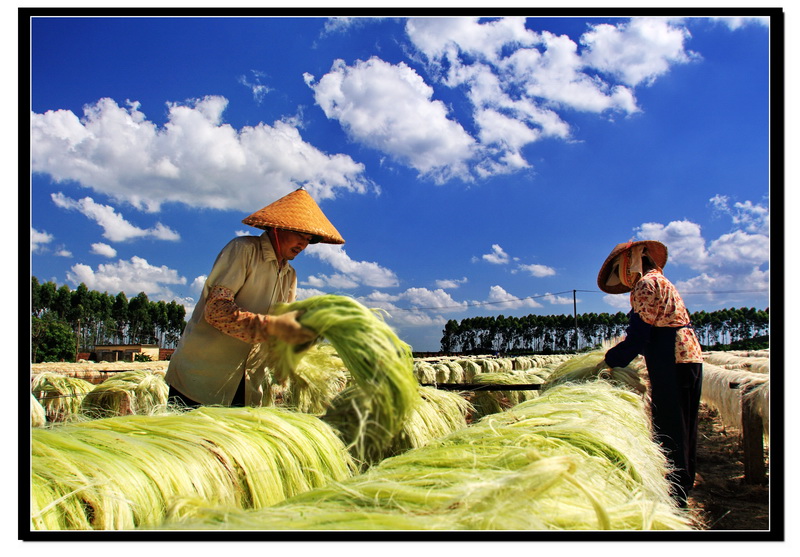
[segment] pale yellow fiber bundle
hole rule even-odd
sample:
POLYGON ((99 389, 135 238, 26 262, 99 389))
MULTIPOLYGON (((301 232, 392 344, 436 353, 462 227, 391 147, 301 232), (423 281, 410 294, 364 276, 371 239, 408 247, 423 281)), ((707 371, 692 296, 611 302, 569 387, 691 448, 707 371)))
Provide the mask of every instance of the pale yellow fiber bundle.
POLYGON ((83 399, 95 386, 83 379, 71 377, 60 373, 47 371, 36 374, 31 380, 31 392, 40 402, 44 408, 47 422, 61 422, 73 419, 79 416, 83 399))
POLYGON ((100 418, 132 414, 148 414, 166 411, 169 388, 164 379, 164 374, 156 371, 142 369, 122 372, 112 376, 93 388, 83 399, 81 409, 82 413, 91 418, 100 418))
POLYGON ((350 476, 356 468, 344 445, 331 428, 314 416, 271 407, 253 408, 202 407, 188 412, 156 415, 129 415, 32 430, 31 447, 31 528, 37 530, 116 530, 153 527, 161 523, 168 507, 174 500, 185 497, 202 500, 205 504, 247 509, 269 506, 300 493, 350 476))
POLYGON ((605 359, 605 351, 600 350, 580 355, 574 356, 560 364, 548 377, 541 390, 546 390, 560 384, 572 382, 582 382, 600 379, 606 380, 621 386, 627 387, 640 393, 644 393, 646 389, 636 369, 631 366, 620 368, 613 368, 596 371, 596 366, 605 359))
POLYGON ((36 397, 31 393, 30 413, 31 421, 31 427, 41 427, 45 425, 46 421, 46 416, 45 411, 43 407, 36 397))
POLYGON ((270 508, 246 512, 207 505, 187 505, 163 526, 167 529, 302 530, 691 530, 690 516, 673 505, 665 477, 667 461, 651 438, 642 398, 631 391, 597 381, 584 384, 565 384, 501 414, 493 415, 433 442, 384 461, 360 475, 307 492, 270 508))
MULTIPOLYGON (((345 442, 356 450, 356 457, 366 464, 369 460, 368 455, 357 452, 364 447, 373 454, 380 454, 392 445, 395 436, 400 432, 407 417, 420 402, 418 382, 414 376, 411 347, 400 339, 378 312, 367 308, 350 297, 334 295, 320 295, 277 307, 276 314, 297 310, 301 324, 317 333, 331 344, 345 365, 357 390, 345 396, 345 390, 337 396, 348 399, 344 404, 333 401, 338 416, 346 408, 350 413, 349 423, 358 425, 341 432, 345 435, 345 442), (356 438, 348 437, 347 432, 356 433, 356 438)), ((304 351, 279 340, 274 343, 270 368, 278 380, 296 375, 304 351)))

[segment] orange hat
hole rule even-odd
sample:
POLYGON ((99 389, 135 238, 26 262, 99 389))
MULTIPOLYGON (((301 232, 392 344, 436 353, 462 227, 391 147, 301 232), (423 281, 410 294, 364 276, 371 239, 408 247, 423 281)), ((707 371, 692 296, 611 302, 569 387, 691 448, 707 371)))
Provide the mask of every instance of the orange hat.
POLYGON ((598 287, 603 291, 608 293, 615 294, 630 292, 631 288, 620 282, 612 285, 606 284, 613 269, 616 258, 625 251, 644 244, 645 252, 660 269, 663 269, 667 261, 668 255, 668 251, 666 246, 659 241, 646 241, 628 242, 616 245, 602 265, 597 278, 598 287))
POLYGON ((243 223, 260 229, 277 228, 310 234, 315 237, 309 243, 316 243, 343 244, 345 241, 336 229, 326 217, 310 195, 302 188, 300 188, 243 219, 243 223))

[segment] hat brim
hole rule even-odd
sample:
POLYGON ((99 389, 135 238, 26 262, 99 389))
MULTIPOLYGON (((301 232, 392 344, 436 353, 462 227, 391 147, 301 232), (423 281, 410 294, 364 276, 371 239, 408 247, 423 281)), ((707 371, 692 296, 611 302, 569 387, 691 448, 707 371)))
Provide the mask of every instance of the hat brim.
POLYGON ((300 188, 243 219, 242 223, 264 230, 271 228, 276 228, 309 234, 313 237, 309 243, 345 244, 344 239, 338 231, 327 218, 311 197, 304 189, 300 188))
POLYGON ((611 252, 602 265, 597 278, 597 286, 604 292, 612 294, 620 294, 630 292, 631 288, 626 286, 621 282, 614 285, 608 285, 607 282, 612 269, 615 258, 628 249, 644 244, 648 255, 659 268, 663 269, 667 262, 668 256, 667 246, 660 242, 651 240, 646 241, 641 241, 618 244, 611 252))

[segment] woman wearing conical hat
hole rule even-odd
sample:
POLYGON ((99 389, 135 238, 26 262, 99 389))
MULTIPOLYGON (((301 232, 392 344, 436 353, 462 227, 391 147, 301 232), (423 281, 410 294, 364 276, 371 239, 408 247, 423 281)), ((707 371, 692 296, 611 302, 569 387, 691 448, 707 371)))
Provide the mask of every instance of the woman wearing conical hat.
POLYGON ((702 351, 683 300, 674 286, 661 272, 667 261, 667 247, 658 241, 631 241, 615 247, 602 265, 597 281, 601 290, 614 294, 630 292, 631 309, 626 338, 605 353, 605 360, 598 367, 625 367, 639 354, 644 355, 650 384, 650 405, 653 427, 656 439, 662 446, 674 470, 668 475, 673 491, 672 495, 678 504, 685 507, 689 490, 693 487, 695 476, 698 413, 702 382, 702 351))
POLYGON ((295 270, 289 263, 311 243, 343 244, 344 240, 307 192, 300 188, 245 218, 242 222, 265 231, 259 236, 237 237, 228 243, 219 254, 207 278, 200 298, 171 359, 165 378, 170 387, 170 399, 185 405, 262 406, 267 362, 267 346, 271 337, 277 337, 291 344, 304 344, 316 338, 314 332, 299 325, 295 311, 274 317, 269 313, 277 304, 295 301, 297 280, 295 270))

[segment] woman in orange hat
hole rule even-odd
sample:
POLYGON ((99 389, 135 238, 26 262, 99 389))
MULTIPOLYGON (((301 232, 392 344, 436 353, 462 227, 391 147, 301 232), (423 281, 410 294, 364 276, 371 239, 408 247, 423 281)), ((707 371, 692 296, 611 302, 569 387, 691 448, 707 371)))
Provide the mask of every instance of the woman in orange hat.
POLYGON ((191 407, 203 405, 246 406, 262 406, 267 363, 267 345, 271 337, 277 337, 292 345, 311 342, 316 336, 314 332, 300 325, 295 311, 273 317, 270 312, 277 304, 295 301, 297 280, 295 270, 289 263, 311 243, 343 244, 344 240, 307 192, 301 188, 281 198, 241 221, 264 231, 261 235, 237 237, 228 243, 219 254, 207 278, 200 298, 171 359, 165 378, 170 387, 169 399, 191 407))
POLYGON ((655 437, 662 446, 672 467, 668 477, 672 486, 674 499, 684 508, 687 504, 688 491, 693 487, 695 474, 698 414, 702 382, 702 350, 690 322, 690 316, 676 288, 661 272, 667 261, 667 247, 658 241, 632 241, 615 247, 602 265, 597 281, 601 290, 613 294, 630 292, 631 309, 626 338, 606 352, 604 361, 598 367, 625 367, 639 354, 644 356, 650 384, 650 406, 655 437))

